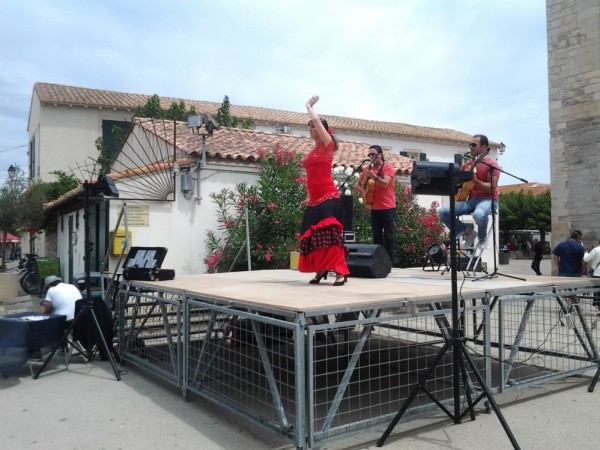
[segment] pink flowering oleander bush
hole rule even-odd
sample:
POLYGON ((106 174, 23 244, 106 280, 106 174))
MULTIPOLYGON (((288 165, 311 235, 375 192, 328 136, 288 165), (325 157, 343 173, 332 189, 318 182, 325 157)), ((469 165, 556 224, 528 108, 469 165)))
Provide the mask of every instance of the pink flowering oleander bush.
POLYGON ((204 260, 209 272, 235 270, 246 270, 248 265, 245 242, 246 233, 244 220, 240 218, 246 205, 250 232, 250 247, 252 270, 288 268, 290 251, 297 249, 303 210, 298 206, 305 197, 305 177, 301 164, 302 155, 276 145, 272 150, 257 150, 259 174, 258 182, 253 187, 242 183, 237 185, 235 189, 226 189, 210 196, 216 206, 219 227, 218 232, 208 231, 207 243, 208 257, 204 260), (244 249, 236 262, 235 258, 242 245, 244 249))
MULTIPOLYGON (((411 192, 410 187, 396 182, 395 186, 396 200, 396 208, 394 238, 394 248, 393 267, 414 267, 423 266, 428 247, 432 244, 440 244, 443 240, 445 227, 438 217, 437 212, 439 205, 434 201, 429 209, 421 207, 417 202, 416 197, 411 192)), ((354 198, 354 207, 353 227, 359 243, 372 243, 372 235, 369 214, 358 198, 354 198)))
MULTIPOLYGON (((289 268, 289 254, 298 248, 300 229, 303 211, 298 205, 306 196, 304 171, 301 165, 302 155, 276 145, 273 149, 257 151, 259 177, 256 185, 239 184, 233 189, 225 189, 210 196, 215 205, 219 225, 217 230, 208 230, 206 242, 208 256, 204 260, 209 272, 217 272, 247 270, 248 265, 245 241, 246 233, 243 215, 244 207, 248 209, 251 260, 252 270, 289 268)), ((407 267, 422 266, 429 245, 442 242, 444 227, 438 218, 435 203, 428 209, 419 206, 407 186, 396 183, 397 210, 395 228, 395 249, 393 261, 394 267, 407 267)), ((358 243, 372 243, 372 237, 368 212, 356 196, 354 196, 353 211, 353 230, 356 234, 358 243)))

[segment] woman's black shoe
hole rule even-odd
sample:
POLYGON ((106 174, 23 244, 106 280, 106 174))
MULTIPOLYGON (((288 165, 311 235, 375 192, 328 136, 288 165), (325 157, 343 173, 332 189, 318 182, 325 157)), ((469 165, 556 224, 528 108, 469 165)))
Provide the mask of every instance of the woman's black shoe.
POLYGON ((337 278, 333 284, 333 286, 339 286, 344 285, 347 281, 347 276, 339 275, 335 277, 337 278))
POLYGON ((310 284, 319 284, 322 279, 327 279, 328 272, 326 271, 322 272, 320 272, 316 274, 314 278, 309 281, 310 284))

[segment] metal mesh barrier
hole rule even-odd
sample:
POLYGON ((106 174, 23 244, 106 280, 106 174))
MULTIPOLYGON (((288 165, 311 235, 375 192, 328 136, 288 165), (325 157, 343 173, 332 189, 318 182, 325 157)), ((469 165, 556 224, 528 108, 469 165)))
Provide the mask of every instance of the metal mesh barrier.
MULTIPOLYGON (((433 369, 423 386, 429 395, 420 391, 403 417, 409 418, 426 417, 439 409, 431 397, 451 408, 454 393, 453 372, 453 349, 449 349, 434 367, 433 363, 446 341, 449 332, 451 312, 440 304, 421 305, 420 311, 414 304, 397 309, 366 311, 329 316, 308 327, 308 376, 310 445, 343 434, 390 421, 428 370, 433 369)), ((465 377, 461 377, 460 396, 463 409, 467 404, 466 391, 474 397, 479 393, 474 376, 465 364, 465 377)), ((469 323, 469 314, 484 311, 484 306, 463 308, 462 325, 469 323)), ((486 377, 485 357, 474 355, 474 360, 479 372, 486 377)), ((484 353, 484 347, 475 343, 480 353, 484 353)))
POLYGON ((158 375, 177 386, 182 386, 182 349, 183 344, 182 335, 184 327, 183 318, 183 297, 179 294, 164 291, 160 292, 151 292, 139 289, 121 290, 117 320, 120 358, 124 361, 129 361, 158 375))
MULTIPOLYGON (((193 392, 286 436, 299 448, 317 446, 328 440, 390 422, 401 408, 408 407, 401 420, 429 417, 457 408, 467 414, 469 404, 487 409, 482 388, 463 356, 456 360, 460 366, 459 385, 454 382, 453 345, 445 347, 452 335, 450 300, 388 303, 369 306, 369 310, 336 310, 325 307, 309 314, 188 296, 176 291, 126 283, 120 289, 117 320, 121 358, 164 378, 181 389, 184 397, 193 392), (417 394, 411 402, 406 402, 413 391, 417 394), (457 391, 460 405, 453 405, 457 391)), ((600 287, 579 288, 575 291, 546 289, 528 294, 460 298, 458 331, 472 361, 488 387, 496 392, 581 373, 598 367, 596 298, 600 298, 600 287)))
POLYGON ((534 383, 583 372, 598 367, 597 343, 598 339, 597 323, 599 310, 593 305, 594 294, 598 292, 596 287, 583 291, 559 291, 527 295, 502 297, 498 303, 498 314, 492 314, 491 340, 494 359, 497 359, 499 367, 493 384, 499 391, 515 386, 534 383))
POLYGON ((188 321, 190 325, 187 340, 186 388, 201 395, 218 400, 233 409, 268 424, 283 433, 293 435, 297 429, 296 404, 296 378, 298 373, 295 352, 296 324, 276 315, 260 315, 209 304, 191 299, 188 303, 188 321))

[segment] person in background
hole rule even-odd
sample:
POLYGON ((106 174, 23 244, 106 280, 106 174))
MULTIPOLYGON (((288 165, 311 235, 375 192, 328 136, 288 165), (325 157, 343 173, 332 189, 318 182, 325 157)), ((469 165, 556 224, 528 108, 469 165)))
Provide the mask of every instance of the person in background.
POLYGON ((542 275, 540 268, 540 264, 543 258, 543 254, 544 250, 542 245, 537 238, 534 238, 532 242, 533 244, 531 248, 532 253, 532 262, 531 267, 537 275, 542 275))
POLYGON ((355 191, 359 193, 363 199, 363 204, 368 197, 369 189, 373 199, 370 204, 364 204, 370 213, 373 243, 384 246, 392 262, 394 253, 394 218, 396 210, 395 183, 395 168, 390 164, 385 163, 382 146, 377 145, 370 145, 368 155, 370 161, 369 168, 363 171, 353 187, 355 191), (369 181, 373 181, 370 188, 369 181))
POLYGON ((597 241, 593 243, 593 249, 589 252, 585 252, 583 257, 583 261, 586 262, 589 269, 588 276, 596 278, 600 278, 600 246, 597 241))
POLYGON ((75 306, 75 301, 82 299, 82 293, 76 286, 62 282, 62 278, 53 275, 45 278, 44 281, 45 300, 40 303, 41 312, 45 314, 51 314, 66 315, 67 327, 74 318, 75 306))
POLYGON ((336 276, 333 286, 340 286, 346 283, 349 272, 345 259, 346 252, 342 239, 343 226, 337 219, 340 212, 340 193, 334 184, 331 172, 334 153, 338 147, 333 135, 333 131, 324 120, 320 119, 313 107, 319 100, 319 96, 313 96, 307 101, 306 106, 310 119, 308 123, 311 138, 315 141, 315 148, 303 159, 302 164, 306 172, 306 180, 307 198, 301 202, 300 206, 305 208, 301 229, 300 244, 300 256, 298 266, 300 272, 316 272, 315 276, 309 283, 318 284, 322 279, 326 279, 329 271, 335 272, 336 276))
MULTIPOLYGON (((588 270, 588 276, 595 278, 600 278, 600 246, 596 240, 593 249, 589 252, 585 252, 583 259, 587 264, 588 270)), ((600 310, 600 291, 598 291, 593 294, 594 297, 593 304, 596 308, 600 310)), ((600 313, 597 315, 600 316, 600 313)))
MULTIPOLYGON (((552 257, 554 262, 558 268, 558 276, 567 277, 581 277, 584 270, 584 264, 583 259, 585 250, 581 242, 582 233, 576 230, 572 232, 569 239, 561 242, 556 246, 552 252, 552 257)), ((576 296, 565 296, 566 305, 572 305, 576 300, 576 296)))
POLYGON ((579 277, 583 274, 584 266, 583 258, 584 256, 585 250, 581 242, 582 233, 576 230, 572 232, 569 239, 561 242, 556 246, 552 252, 552 258, 558 268, 558 276, 569 277, 579 277))

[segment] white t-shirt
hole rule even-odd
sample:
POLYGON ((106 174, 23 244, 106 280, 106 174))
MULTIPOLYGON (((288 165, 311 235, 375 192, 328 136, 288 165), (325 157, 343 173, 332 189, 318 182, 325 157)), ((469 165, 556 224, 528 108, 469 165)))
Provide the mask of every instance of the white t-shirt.
POLYGON ((73 285, 64 283, 60 283, 53 287, 49 288, 46 294, 45 300, 52 303, 52 314, 66 315, 66 321, 74 320, 75 304, 76 301, 82 299, 82 295, 78 288, 73 285))
POLYGON ((590 253, 586 252, 584 256, 583 260, 588 263, 587 268, 590 269, 594 269, 593 277, 600 277, 600 246, 596 246, 590 253))

